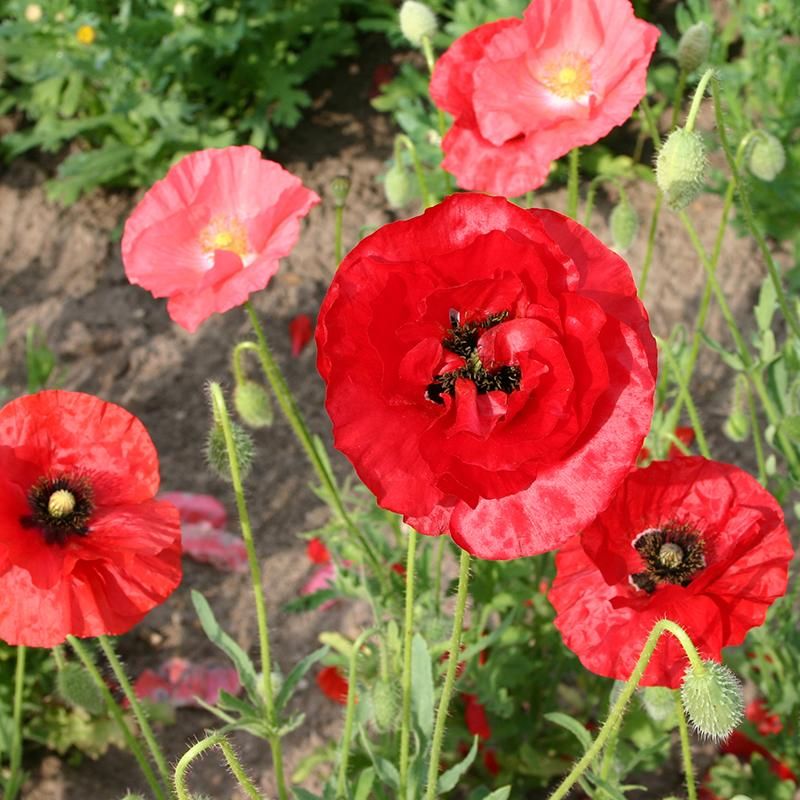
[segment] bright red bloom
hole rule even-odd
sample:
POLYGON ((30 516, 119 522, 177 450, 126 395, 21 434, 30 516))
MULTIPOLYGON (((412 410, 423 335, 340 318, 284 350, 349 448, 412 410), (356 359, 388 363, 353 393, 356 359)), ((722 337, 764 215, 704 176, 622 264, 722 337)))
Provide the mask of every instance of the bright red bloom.
POLYGON ((171 319, 192 333, 213 313, 221 313, 244 303, 252 293, 263 289, 278 269, 280 259, 288 255, 299 237, 300 221, 321 199, 296 177, 274 162, 262 159, 258 150, 249 146, 202 150, 186 156, 171 168, 165 178, 154 184, 127 220, 122 241, 122 256, 128 281, 149 290, 155 298, 168 297, 167 309, 171 319))
POLYGON ((783 724, 778 714, 770 713, 763 699, 759 698, 749 703, 745 710, 745 715, 748 721, 754 724, 759 734, 763 736, 775 735, 779 733, 783 730, 783 724))
POLYGON ((79 637, 122 634, 139 622, 148 611, 165 600, 177 586, 181 577, 180 521, 173 505, 153 499, 159 487, 158 459, 153 443, 140 421, 120 407, 81 392, 45 391, 14 400, 0 410, 0 638, 9 643, 48 648, 63 642, 69 634, 79 637))
POLYGON ((398 575, 402 578, 405 578, 406 574, 406 568, 402 563, 396 562, 391 564, 390 570, 398 575))
POLYGON ((485 767, 490 774, 494 776, 498 775, 501 770, 500 764, 497 758, 496 749, 487 747, 483 754, 483 761, 485 767))
POLYGON ((545 183, 551 163, 578 146, 592 144, 626 121, 646 92, 646 71, 660 33, 656 27, 634 17, 629 0, 536 0, 528 6, 523 19, 505 19, 483 25, 458 38, 437 62, 429 88, 435 104, 454 116, 454 125, 443 140, 444 168, 454 174, 462 188, 516 197, 545 183))
POLYGON ((319 564, 325 564, 329 563, 331 559, 330 554, 325 544, 320 538, 314 537, 308 541, 306 549, 307 557, 312 563, 319 564))
POLYGON ((477 736, 482 739, 489 739, 491 735, 491 730, 488 721, 484 706, 478 700, 476 695, 472 694, 464 693, 462 697, 465 703, 465 722, 468 730, 473 736, 477 736))
POLYGON ((291 355, 297 357, 302 352, 310 341, 313 333, 311 320, 308 315, 302 314, 295 316, 288 324, 291 343, 291 355))
POLYGON ((327 384, 326 406, 333 423, 336 446, 346 454, 381 506, 404 515, 407 522, 422 533, 436 535, 449 531, 458 545, 481 558, 500 559, 532 555, 558 547, 602 510, 637 458, 652 415, 656 355, 654 342, 628 266, 582 226, 554 211, 522 209, 501 198, 457 193, 414 219, 386 225, 357 245, 341 265, 324 300, 317 325, 318 367, 327 384))
POLYGON ((333 666, 328 666, 321 669, 316 676, 316 681, 319 688, 328 698, 337 703, 345 705, 347 701, 348 689, 348 682, 337 667, 333 666))
MULTIPOLYGON (((651 464, 630 474, 611 503, 584 532, 566 545, 556 556, 557 573, 549 598, 558 612, 555 622, 566 642, 589 671, 626 681, 654 624, 665 617, 683 626, 703 657, 720 661, 722 647, 741 644, 748 630, 762 623, 769 605, 785 592, 792 548, 779 504, 754 478, 736 467, 696 457, 683 457, 651 464)), ((669 635, 663 635, 641 683, 678 687, 687 664, 683 648, 669 635)))

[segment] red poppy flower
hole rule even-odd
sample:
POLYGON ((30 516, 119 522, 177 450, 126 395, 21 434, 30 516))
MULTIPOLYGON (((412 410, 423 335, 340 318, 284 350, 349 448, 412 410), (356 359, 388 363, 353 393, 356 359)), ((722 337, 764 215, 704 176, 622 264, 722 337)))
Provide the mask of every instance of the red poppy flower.
POLYGON ((153 499, 159 484, 157 452, 141 421, 120 407, 81 392, 45 391, 14 400, 0 410, 0 638, 11 644, 48 647, 62 643, 68 635, 86 637, 121 634, 140 621, 148 611, 165 600, 181 580, 180 521, 173 505, 153 499))
POLYGON ((498 760, 496 750, 492 748, 487 747, 483 754, 483 759, 484 765, 488 772, 493 776, 497 776, 502 769, 498 760))
POLYGON ((582 226, 554 211, 522 209, 501 198, 457 193, 414 219, 386 225, 357 245, 340 266, 321 308, 317 327, 318 367, 327 384, 326 407, 333 422, 335 441, 383 507, 404 515, 407 522, 422 533, 434 535, 449 531, 459 546, 480 557, 498 559, 532 555, 556 548, 587 524, 605 505, 637 457, 652 414, 656 359, 654 342, 628 266, 582 226))
POLYGON ((296 357, 300 355, 310 341, 313 333, 311 320, 308 315, 302 314, 294 317, 289 324, 289 329, 291 344, 291 354, 296 357))
POLYGON ((482 739, 490 739, 491 732, 484 706, 478 700, 476 695, 464 693, 462 697, 465 703, 465 722, 468 730, 473 736, 477 736, 482 739))
MULTIPOLYGON (((792 549, 779 504, 754 478, 736 467, 696 457, 684 457, 654 463, 629 475, 607 509, 580 535, 567 544, 556 557, 557 574, 549 597, 557 612, 555 623, 567 644, 591 672, 623 680, 628 678, 652 627, 665 616, 684 627, 703 657, 720 661, 722 647, 741 643, 749 629, 762 623, 769 605, 785 592, 792 549)), ((641 683, 678 687, 687 664, 682 647, 670 635, 663 635, 641 683)))
POLYGON ((333 666, 328 666, 321 669, 316 676, 316 681, 319 688, 328 698, 337 703, 345 705, 347 701, 348 689, 348 682, 337 667, 333 666))
POLYGON ((127 220, 122 241, 122 258, 129 281, 150 291, 157 298, 168 297, 167 311, 174 321, 192 333, 213 313, 221 313, 244 303, 252 293, 263 289, 279 268, 279 260, 289 254, 299 236, 300 221, 321 199, 296 177, 274 162, 262 159, 258 150, 248 146, 201 150, 186 156, 171 168, 165 178, 154 184, 127 220))
POLYGON ((763 736, 775 735, 779 733, 783 730, 783 724, 778 714, 770 713, 763 699, 759 698, 749 703, 745 710, 745 715, 748 721, 754 724, 759 734, 763 736))
POLYGON ((399 576, 404 579, 406 576, 406 568, 403 564, 399 562, 395 562, 390 565, 390 570, 395 573, 399 576))
POLYGON ((455 175, 461 187, 515 197, 544 184, 552 161, 578 146, 592 144, 627 120, 645 93, 647 68, 659 35, 657 27, 635 18, 629 0, 536 0, 528 6, 523 19, 505 19, 483 25, 458 38, 437 62, 429 88, 435 104, 454 116, 454 124, 443 140, 444 168, 455 175))
POLYGON ((325 564, 329 563, 331 559, 330 554, 325 544, 321 539, 314 537, 308 541, 306 549, 307 557, 312 563, 319 564, 325 564))

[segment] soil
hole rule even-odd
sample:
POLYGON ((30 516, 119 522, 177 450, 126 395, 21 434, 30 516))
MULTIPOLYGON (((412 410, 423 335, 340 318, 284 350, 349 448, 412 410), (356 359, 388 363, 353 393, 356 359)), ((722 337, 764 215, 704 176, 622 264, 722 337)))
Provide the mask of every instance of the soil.
MULTIPOLYGON (((16 160, 0 174, 0 304, 8 316, 10 345, 0 355, 0 381, 16 394, 24 391, 23 344, 28 327, 36 325, 57 354, 63 388, 89 392, 125 406, 145 423, 159 449, 163 488, 215 494, 234 507, 226 486, 206 471, 202 453, 209 417, 203 384, 212 377, 229 384, 229 356, 232 345, 250 334, 242 309, 212 318, 191 336, 169 321, 163 302, 126 282, 117 241, 121 224, 139 197, 128 193, 98 192, 65 209, 47 201, 43 184, 52 173, 40 162, 16 160)), ((314 317, 334 271, 331 179, 343 173, 353 182, 345 218, 345 247, 355 245, 363 228, 374 228, 390 220, 377 177, 392 149, 391 121, 371 110, 367 96, 373 69, 384 56, 376 47, 370 56, 339 68, 320 82, 313 110, 273 157, 299 176, 327 201, 311 213, 299 243, 267 290, 253 299, 279 361, 311 428, 329 442, 329 424, 323 410, 323 387, 315 369, 313 344, 295 359, 291 355, 287 324, 299 312, 314 317)), ((363 609, 342 607, 300 615, 283 615, 280 607, 295 596, 311 570, 296 533, 318 525, 327 512, 309 488, 310 473, 302 451, 282 419, 257 438, 259 457, 250 493, 259 553, 264 569, 275 657, 284 670, 314 648, 321 630, 356 631, 366 615, 363 609)), ((240 576, 186 560, 183 586, 118 644, 133 675, 174 655, 220 664, 220 656, 199 628, 188 594, 191 587, 204 593, 227 630, 244 647, 255 654, 257 639, 249 585, 240 576)), ((703 285, 702 270, 678 218, 665 211, 658 232, 656 254, 646 298, 656 333, 664 336, 680 321, 691 327, 703 285)), ((131 757, 114 749, 100 759, 74 764, 53 755, 25 764, 31 774, 23 795, 30 800, 113 800, 122 796, 125 788, 146 790, 131 757)), ((751 243, 728 231, 723 248, 720 278, 739 317, 748 315, 765 270, 751 243)), ((287 738, 286 755, 289 774, 302 757, 337 733, 342 713, 309 682, 299 692, 298 708, 306 713, 306 724, 287 738)), ((709 430, 719 430, 726 411, 728 390, 718 359, 704 356, 695 382, 709 430)), ((200 710, 179 710, 175 725, 160 731, 170 757, 177 758, 214 718, 200 710)), ((238 798, 232 779, 214 755, 194 766, 191 786, 213 798, 238 798)), ((274 786, 265 744, 246 735, 234 739, 242 760, 269 797, 274 786)), ((704 195, 690 210, 706 248, 713 242, 722 204, 716 195, 704 195)), ((655 196, 654 186, 639 184, 630 191, 644 223, 638 241, 626 256, 636 272, 644 259, 646 224, 655 196)), ((592 229, 607 242, 608 202, 598 204, 592 229)), ((537 204, 564 210, 564 191, 537 192, 537 204)), ((715 442, 717 454, 741 464, 746 455, 724 440, 715 442)), ((726 340, 716 314, 708 328, 712 336, 726 340)), ((345 475, 349 466, 337 456, 336 469, 345 475)))

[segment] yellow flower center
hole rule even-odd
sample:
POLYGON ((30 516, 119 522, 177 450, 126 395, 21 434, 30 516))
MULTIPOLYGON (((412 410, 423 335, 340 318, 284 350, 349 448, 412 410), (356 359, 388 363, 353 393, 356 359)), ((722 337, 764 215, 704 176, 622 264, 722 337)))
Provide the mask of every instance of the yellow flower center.
POLYGON ((79 43, 86 45, 90 45, 96 40, 96 33, 94 28, 90 25, 82 25, 77 29, 76 36, 79 43))
POLYGON ((48 501, 48 512, 51 517, 62 519, 72 513, 75 508, 76 502, 75 496, 69 491, 65 489, 59 489, 51 494, 48 501))
POLYGON ((574 53, 568 53, 563 54, 553 61, 547 63, 539 75, 540 82, 550 91, 559 97, 572 100, 578 99, 586 95, 591 89, 591 73, 589 62, 584 58, 574 53))
POLYGON ((243 259, 248 255, 248 240, 246 228, 238 219, 226 217, 215 217, 200 234, 200 245, 206 253, 210 254, 218 250, 233 252, 243 259))

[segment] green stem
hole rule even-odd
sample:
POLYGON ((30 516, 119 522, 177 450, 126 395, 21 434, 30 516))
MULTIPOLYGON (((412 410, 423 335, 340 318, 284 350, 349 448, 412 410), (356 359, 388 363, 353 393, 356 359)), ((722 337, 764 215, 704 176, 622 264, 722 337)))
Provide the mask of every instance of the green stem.
POLYGON ((247 775, 233 748, 224 737, 219 743, 221 749, 231 771, 239 784, 246 792, 252 800, 264 800, 257 789, 247 775))
POLYGON ((656 197, 653 208, 648 232, 648 236, 645 255, 639 282, 639 295, 643 300, 655 250, 655 242, 660 214, 663 202, 663 193, 659 192, 656 197))
POLYGON ((678 81, 676 83, 672 104, 672 112, 669 131, 671 132, 676 127, 681 109, 683 96, 686 87, 687 75, 684 69, 679 69, 678 81))
POLYGON ((132 686, 109 637, 105 635, 99 635, 98 640, 102 650, 111 667, 115 677, 126 698, 135 717, 162 780, 167 786, 170 782, 170 773, 165 756, 155 737, 143 708, 132 686))
POLYGON ((258 346, 253 341, 244 341, 238 343, 233 349, 232 354, 231 365, 236 385, 240 385, 247 380, 245 370, 242 363, 242 355, 246 352, 254 352, 258 355, 258 346))
POLYGON ((415 577, 415 557, 417 534, 411 530, 408 535, 408 543, 405 580, 406 584, 403 655, 402 690, 402 711, 400 737, 399 783, 399 797, 407 800, 408 794, 407 788, 409 761, 409 748, 411 719, 412 647, 415 577))
POLYGON ((580 147, 575 147, 569 152, 568 173, 567 198, 567 215, 575 220, 577 216, 579 195, 579 171, 580 147))
POLYGON ((390 592, 384 572, 371 542, 354 522, 346 510, 340 493, 334 478, 321 458, 303 418, 272 354, 252 303, 248 301, 245 306, 257 339, 258 351, 263 371, 284 414, 313 467, 336 513, 342 522, 360 543, 376 577, 387 594, 390 592))
POLYGON ((434 599, 434 607, 438 619, 441 609, 441 595, 442 573, 443 558, 446 541, 445 535, 440 535, 436 544, 436 551, 434 565, 434 585, 433 589, 434 599))
POLYGON ((262 674, 262 687, 268 723, 271 732, 268 738, 272 754, 277 786, 280 800, 287 800, 288 796, 284 780, 281 738, 275 733, 277 726, 271 676, 272 672, 267 609, 263 589, 263 580, 261 566, 256 552, 249 513, 247 506, 235 447, 230 419, 220 385, 212 382, 210 390, 215 420, 221 426, 225 440, 230 470, 242 535, 246 549, 254 598, 259 639, 262 674))
MULTIPOLYGON (((155 775, 139 742, 130 729, 118 704, 114 698, 86 648, 80 640, 73 636, 67 636, 68 642, 94 681, 105 701, 108 712, 112 716, 137 762, 144 777, 157 800, 165 800, 167 794, 155 775)), ((171 780, 165 785, 170 786, 171 780)))
MULTIPOLYGON (((622 719, 621 716, 614 729, 609 736, 608 742, 603 751, 603 755, 601 764, 600 775, 601 780, 607 782, 614 762, 614 758, 619 737, 619 730, 622 719)), ((603 792, 601 796, 605 797, 607 793, 603 792)))
POLYGON ((335 797, 339 800, 347 797, 346 786, 346 779, 349 761, 355 712, 357 675, 357 658, 367 638, 376 631, 371 628, 362 632, 355 641, 350 652, 348 670, 348 687, 344 728, 340 750, 340 758, 335 797))
POLYGON ((633 670, 596 739, 551 796, 548 800, 562 800, 597 757, 609 738, 613 734, 621 720, 626 706, 637 687, 655 650, 661 636, 664 632, 668 632, 677 638, 683 647, 695 671, 701 675, 706 669, 697 651, 687 634, 675 623, 665 619, 656 623, 648 637, 633 670))
POLYGON ((769 275, 775 289, 779 305, 786 321, 796 338, 800 338, 800 323, 788 300, 783 287, 781 277, 767 245, 766 241, 756 223, 747 192, 742 180, 741 173, 736 157, 730 145, 725 128, 725 121, 722 108, 721 89, 718 77, 710 70, 711 83, 717 129, 722 147, 732 174, 733 181, 739 189, 740 206, 746 223, 757 244, 766 264, 769 275))
POLYGON ((335 235, 334 242, 334 248, 336 267, 341 263, 343 255, 343 245, 342 241, 343 225, 343 217, 344 207, 338 204, 335 209, 335 214, 334 231, 335 235))
POLYGON ((688 800, 697 800, 697 793, 690 744, 688 727, 682 702, 681 703, 680 691, 676 690, 674 693, 680 738, 683 764, 688 796, 688 800))
MULTIPOLYGON (((749 383, 743 388, 746 393, 748 406, 750 415, 750 421, 752 432, 758 467, 758 479, 761 484, 766 487, 768 481, 768 477, 764 453, 764 449, 755 401, 749 383)), ((800 586, 800 580, 797 585, 800 586)))
MULTIPOLYGON (((422 47, 429 73, 432 77, 434 71, 435 63, 435 58, 432 43, 429 36, 422 36, 422 47)), ((440 137, 443 140, 447 132, 447 124, 444 113, 437 105, 436 109, 437 113, 437 120, 440 137)), ((451 194, 453 186, 451 174, 444 172, 445 178, 446 194, 451 194)))
POLYGON ((10 773, 6 783, 4 797, 8 800, 14 800, 22 785, 23 780, 22 763, 22 712, 24 687, 26 654, 27 650, 25 645, 18 645, 16 656, 15 683, 13 706, 13 717, 12 740, 10 754, 10 773))
POLYGON ((428 208, 432 204, 423 168, 418 155, 416 147, 411 139, 406 134, 400 134, 395 137, 395 161, 399 167, 400 155, 400 145, 404 146, 409 153, 411 157, 421 196, 424 208, 428 208))
POLYGON ((191 763, 207 750, 217 745, 222 740, 223 735, 219 733, 210 734, 197 742, 185 752, 178 762, 175 769, 174 776, 174 785, 178 800, 192 800, 191 796, 186 786, 186 773, 191 763))
POLYGON ((470 554, 462 549, 460 559, 460 568, 455 613, 449 649, 445 680, 437 711, 431 749, 427 779, 426 800, 434 800, 437 796, 439 764, 449 705, 455 682, 457 667, 460 655, 461 640, 469 579, 470 554))
POLYGON ((707 87, 714 74, 714 69, 709 69, 702 76, 696 88, 685 124, 685 129, 689 132, 693 131, 695 122, 707 87))
POLYGON ((525 199, 525 208, 530 209, 534 207, 535 198, 533 189, 526 192, 525 199))

